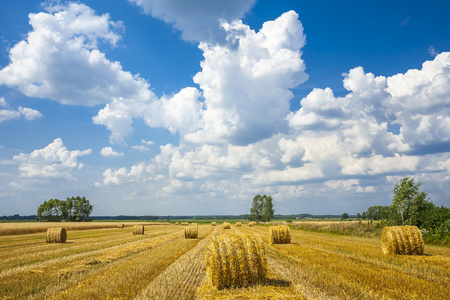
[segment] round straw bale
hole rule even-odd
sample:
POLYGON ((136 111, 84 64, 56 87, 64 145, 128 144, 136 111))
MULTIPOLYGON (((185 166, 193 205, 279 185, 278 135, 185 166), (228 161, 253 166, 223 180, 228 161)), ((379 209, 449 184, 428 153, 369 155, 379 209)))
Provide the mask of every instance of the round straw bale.
POLYGON ((232 287, 245 287, 250 285, 264 282, 267 270, 267 266, 265 251, 263 242, 259 236, 236 233, 229 235, 223 235, 216 237, 212 237, 206 251, 206 273, 209 284, 216 288, 221 289, 232 287))
POLYGON ((241 222, 236 222, 236 226, 239 227, 241 227, 242 223, 241 225, 241 222))
POLYGON ((133 228, 133 235, 144 235, 144 226, 142 225, 134 225, 133 228))
POLYGON ((231 229, 230 223, 226 222, 224 222, 223 225, 223 229, 231 229))
POLYGON ((248 226, 251 227, 257 224, 255 223, 257 222, 252 221, 248 223, 248 226))
POLYGON ((186 227, 184 231, 185 233, 185 238, 198 238, 198 227, 197 225, 193 226, 194 225, 190 225, 186 227))
POLYGON ((280 225, 278 226, 270 226, 269 231, 269 242, 272 244, 289 244, 291 241, 290 227, 286 225, 280 225))
POLYGON ((424 243, 422 235, 419 228, 415 226, 407 226, 394 226, 384 227, 382 231, 382 235, 381 239, 382 243, 382 249, 383 253, 391 255, 395 254, 418 255, 422 255, 424 252, 424 243))
POLYGON ((67 234, 65 228, 48 228, 46 232, 46 242, 49 243, 65 243, 67 238, 67 234))
POLYGON ((212 227, 213 226, 216 226, 216 222, 211 222, 212 227))

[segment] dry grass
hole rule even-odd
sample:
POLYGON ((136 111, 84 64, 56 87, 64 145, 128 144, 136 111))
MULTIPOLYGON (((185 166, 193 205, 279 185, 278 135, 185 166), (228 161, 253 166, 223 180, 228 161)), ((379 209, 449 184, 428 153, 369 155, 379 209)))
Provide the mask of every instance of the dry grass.
MULTIPOLYGON (((313 299, 327 298, 346 299, 447 299, 450 292, 450 248, 427 246, 424 256, 387 256, 380 250, 380 238, 365 238, 349 236, 341 236, 298 230, 291 230, 291 244, 272 245, 267 248, 268 260, 276 261, 277 269, 289 279, 298 291, 313 299)), ((252 228, 244 227, 240 230, 247 232, 255 232, 261 235, 264 241, 269 242, 269 235, 266 229, 257 227, 252 228)))
POLYGON ((144 226, 142 225, 134 225, 133 228, 133 235, 144 235, 144 226))
POLYGON ((424 251, 424 242, 419 228, 415 226, 396 226, 384 227, 382 231, 382 235, 381 239, 382 243, 382 250, 384 254, 392 255, 396 254, 417 255, 423 255, 424 251))
POLYGON ((194 239, 198 238, 198 225, 190 225, 185 228, 184 233, 185 238, 190 239, 194 239))
POLYGON ((49 243, 65 243, 67 238, 66 228, 48 228, 46 232, 46 242, 49 243))
MULTIPOLYGON (((180 233, 180 227, 173 225, 154 226, 144 235, 132 235, 132 226, 117 228, 117 221, 113 229, 69 230, 70 239, 65 243, 50 244, 45 242, 46 232, 18 235, 0 236, 0 299, 132 299, 140 295, 145 299, 390 299, 447 299, 450 292, 450 248, 427 245, 423 255, 384 255, 380 246, 381 238, 362 238, 351 236, 341 236, 291 229, 291 244, 270 244, 269 230, 265 226, 243 227, 232 226, 231 230, 222 231, 221 226, 214 227, 199 225, 199 239, 185 239, 180 233), (232 238, 236 231, 259 235, 264 243, 267 262, 267 273, 262 284, 234 288, 218 289, 210 285, 206 272, 205 251, 212 237, 221 233, 228 236, 229 243, 219 248, 220 253, 238 249, 239 241, 232 238)), ((236 264, 241 270, 241 253, 234 251, 234 261, 229 262, 226 274, 237 274, 236 264)))
POLYGON ((211 236, 217 236, 220 231, 218 227, 214 228, 210 227, 203 227, 199 233, 199 239, 193 240, 189 240, 199 242, 196 246, 178 259, 155 278, 148 285, 140 294, 136 299, 142 300, 147 299, 157 300, 174 299, 195 299, 197 290, 205 277, 205 261, 204 257, 206 248, 211 236))
POLYGON ((206 271, 209 285, 218 289, 222 289, 232 287, 245 287, 253 284, 265 282, 266 274, 266 261, 265 248, 261 239, 255 235, 234 234, 230 235, 222 235, 218 237, 212 237, 206 251, 206 271))
MULTIPOLYGON (((67 231, 74 230, 89 230, 96 229, 113 228, 117 228, 117 222, 15 222, 13 223, 0 223, 0 236, 9 235, 31 234, 32 233, 46 232, 47 228, 61 227, 63 226, 67 231)), ((144 224, 148 226, 150 225, 154 226, 165 225, 169 225, 166 223, 159 223, 153 222, 144 224)), ((141 224, 142 226, 142 222, 130 222, 129 225, 141 224)))
POLYGON ((289 244, 291 241, 291 235, 289 226, 285 225, 280 225, 276 226, 270 226, 269 231, 269 242, 272 244, 289 244))
POLYGON ((124 228, 124 224, 122 223, 120 224, 118 224, 117 227, 120 228, 124 228))

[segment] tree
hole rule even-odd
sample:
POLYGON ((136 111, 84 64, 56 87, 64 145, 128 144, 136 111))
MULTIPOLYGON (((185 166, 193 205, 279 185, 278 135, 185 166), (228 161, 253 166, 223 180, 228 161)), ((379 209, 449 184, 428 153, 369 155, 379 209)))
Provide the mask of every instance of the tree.
POLYGON ((68 221, 77 222, 86 221, 90 221, 89 217, 93 209, 93 207, 85 197, 80 197, 78 196, 76 197, 67 198, 66 201, 61 200, 57 199, 50 199, 39 206, 37 213, 39 221, 53 222, 68 221))
POLYGON ((66 198, 66 203, 67 211, 65 220, 70 221, 78 222, 85 221, 90 221, 89 217, 93 209, 93 207, 85 197, 80 198, 82 197, 77 196, 77 197, 66 198))
POLYGON ((258 194, 253 199, 252 206, 250 210, 250 214, 248 218, 251 221, 269 221, 273 218, 274 214, 273 206, 272 201, 272 197, 270 196, 264 195, 262 196, 258 194))
POLYGON ((349 218, 349 217, 348 213, 343 213, 341 217, 343 221, 344 220, 345 220, 349 218))
POLYGON ((390 207, 388 206, 372 206, 368 208, 366 213, 365 214, 367 218, 368 219, 375 220, 379 220, 388 219, 390 214, 390 207))
POLYGON ((367 216, 366 218, 366 212, 363 212, 362 215, 362 219, 365 220, 366 220, 367 216))
POLYGON ((39 206, 37 213, 39 221, 54 222, 59 222, 63 220, 64 218, 65 202, 61 200, 57 199, 50 199, 39 206))
POLYGON ((273 203, 272 202, 272 197, 270 196, 263 195, 264 201, 264 207, 262 213, 262 220, 266 222, 270 222, 274 215, 273 203))
POLYGON ((361 214, 359 213, 357 213, 356 217, 359 221, 361 218, 361 214))
POLYGON ((394 189, 394 196, 390 208, 391 213, 390 218, 395 224, 402 225, 408 224, 410 225, 421 226, 422 224, 423 215, 430 203, 426 198, 428 194, 424 191, 419 191, 422 184, 421 182, 415 183, 413 178, 409 177, 404 177, 401 181, 396 183, 394 189))

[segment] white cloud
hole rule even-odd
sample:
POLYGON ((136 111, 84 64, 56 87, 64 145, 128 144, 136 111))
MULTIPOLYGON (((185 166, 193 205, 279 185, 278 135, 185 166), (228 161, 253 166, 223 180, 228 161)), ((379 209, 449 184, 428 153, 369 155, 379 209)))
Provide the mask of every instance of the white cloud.
POLYGON ((202 71, 195 75, 194 80, 202 89, 205 102, 205 108, 203 112, 201 130, 185 135, 186 141, 200 143, 228 143, 245 145, 268 137, 283 130, 286 126, 284 118, 289 111, 289 101, 294 96, 290 90, 306 80, 309 76, 304 72, 305 67, 300 50, 305 42, 302 26, 295 12, 291 11, 282 15, 274 21, 266 22, 258 34, 240 21, 222 24, 227 32, 230 43, 235 45, 220 46, 215 44, 201 43, 199 48, 203 50, 205 60, 201 63, 202 71))
POLYGON ((66 5, 48 6, 48 13, 43 12, 29 15, 30 21, 33 31, 29 32, 27 38, 13 46, 10 51, 10 64, 0 71, 0 84, 16 87, 24 94, 30 97, 48 98, 64 104, 81 105, 92 105, 111 102, 112 97, 127 97, 132 98, 147 97, 150 92, 146 81, 123 70, 119 62, 114 62, 107 59, 104 54, 98 50, 98 44, 103 41, 115 46, 121 36, 115 31, 122 27, 121 23, 111 21, 108 14, 98 15, 90 8, 83 4, 72 2, 66 5))
POLYGON ((102 156, 111 158, 115 157, 119 157, 124 155, 124 153, 115 151, 110 147, 104 147, 100 152, 100 153, 102 156))
POLYGON ((11 120, 20 118, 21 116, 20 112, 12 110, 0 110, 0 123, 2 122, 11 120))
POLYGON ((29 108, 19 106, 18 110, 25 118, 25 119, 29 121, 39 119, 43 116, 42 115, 39 111, 29 108))
POLYGON ((404 74, 398 74, 388 78, 386 91, 392 96, 384 99, 384 104, 387 114, 393 118, 393 122, 397 123, 401 125, 400 132, 406 142, 410 144, 412 148, 426 145, 450 142, 450 52, 443 52, 435 57, 434 60, 424 62, 421 70, 413 69, 409 70, 404 74))
POLYGON ((0 123, 6 121, 12 120, 14 119, 18 119, 23 116, 26 120, 30 121, 38 119, 42 117, 42 114, 38 111, 33 109, 20 106, 19 106, 17 111, 13 109, 10 108, 10 107, 4 98, 5 97, 0 97, 0 107, 4 107, 8 109, 0 109, 0 123))
POLYGON ((198 143, 228 143, 243 145, 255 142, 287 129, 287 124, 284 119, 289 110, 289 102, 294 95, 290 90, 306 80, 305 66, 301 57, 301 49, 305 42, 302 26, 295 12, 291 11, 284 14, 274 21, 266 22, 258 33, 238 21, 222 24, 228 35, 228 44, 221 46, 216 44, 200 43, 200 48, 204 53, 205 60, 201 63, 202 71, 195 75, 194 82, 200 85, 202 92, 192 87, 185 88, 171 97, 165 96, 158 100, 151 92, 140 98, 115 98, 93 118, 94 123, 106 126, 111 133, 110 143, 123 142, 125 137, 133 132, 132 124, 134 119, 142 118, 148 126, 167 128, 172 134, 179 133, 183 141, 198 143))
POLYGON ((181 30, 183 39, 193 41, 216 41, 224 38, 224 34, 221 30, 220 25, 220 20, 231 21, 242 18, 253 6, 257 0, 230 0, 226 1, 216 0, 187 1, 183 0, 129 0, 130 2, 142 7, 144 13, 149 14, 166 22, 173 25, 175 29, 181 30))
POLYGON ((88 155, 92 153, 92 149, 82 150, 76 150, 70 151, 65 147, 61 138, 57 138, 45 148, 36 150, 29 154, 20 153, 20 154, 13 157, 14 161, 19 164, 20 177, 29 178, 44 179, 61 178, 72 179, 71 170, 76 169, 80 169, 83 167, 83 163, 78 163, 78 157, 88 155))
POLYGON ((145 145, 134 145, 133 147, 132 145, 132 149, 139 150, 137 151, 143 152, 147 152, 151 150, 145 145))
POLYGON ((438 55, 439 54, 438 50, 437 52, 433 45, 430 45, 428 49, 429 54, 434 57, 438 55))

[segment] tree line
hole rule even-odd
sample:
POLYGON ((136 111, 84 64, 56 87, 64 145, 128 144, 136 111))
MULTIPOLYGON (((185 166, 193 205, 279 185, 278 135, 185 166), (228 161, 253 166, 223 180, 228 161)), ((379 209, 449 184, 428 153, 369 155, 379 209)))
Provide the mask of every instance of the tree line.
POLYGON ((357 218, 371 220, 382 220, 386 221, 387 225, 413 225, 419 227, 425 233, 433 233, 439 235, 448 235, 450 231, 450 208, 435 205, 428 196, 426 192, 421 190, 422 185, 421 181, 416 183, 412 177, 405 177, 395 184, 393 198, 390 206, 373 206, 368 208, 367 211, 361 214, 357 213, 357 218))
POLYGON ((85 197, 76 196, 78 197, 72 197, 65 200, 53 199, 46 201, 40 205, 37 211, 37 215, 38 221, 53 222, 59 222, 63 221, 68 222, 76 222, 91 221, 90 217, 93 207, 85 197))

